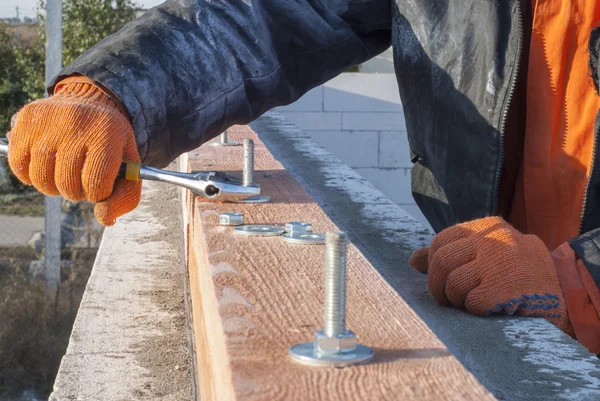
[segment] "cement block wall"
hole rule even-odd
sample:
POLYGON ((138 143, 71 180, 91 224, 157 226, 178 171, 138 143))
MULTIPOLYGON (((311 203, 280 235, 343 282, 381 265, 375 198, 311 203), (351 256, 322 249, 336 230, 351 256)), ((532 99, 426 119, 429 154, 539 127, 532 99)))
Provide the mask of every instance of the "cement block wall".
POLYGON ((310 91, 295 103, 276 109, 320 144, 351 167, 394 202, 398 204, 425 226, 429 225, 412 198, 410 187, 410 160, 403 109, 401 104, 395 75, 391 73, 376 74, 364 73, 345 73, 310 91))

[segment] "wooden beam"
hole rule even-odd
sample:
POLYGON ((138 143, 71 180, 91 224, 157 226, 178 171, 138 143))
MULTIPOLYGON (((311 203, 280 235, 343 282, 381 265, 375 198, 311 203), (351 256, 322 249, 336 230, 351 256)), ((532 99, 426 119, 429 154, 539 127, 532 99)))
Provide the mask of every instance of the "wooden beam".
MULTIPOLYGON (((273 203, 250 205, 208 202, 190 197, 189 212, 190 217, 188 259, 200 394, 202 401, 215 400, 329 400, 493 400, 492 396, 454 357, 419 317, 387 283, 355 246, 348 247, 347 326, 356 333, 361 343, 375 349, 375 360, 369 364, 342 369, 314 368, 293 363, 288 356, 289 346, 312 340, 313 333, 323 327, 323 249, 320 245, 304 246, 285 243, 281 238, 247 237, 234 235, 231 228, 218 225, 218 215, 222 212, 243 212, 247 223, 283 224, 289 221, 309 221, 317 232, 333 231, 338 229, 319 206, 275 159, 256 135, 248 127, 233 127, 229 132, 230 139, 236 141, 251 137, 255 142, 255 179, 262 187, 263 193, 273 196, 273 203)), ((192 170, 218 170, 241 176, 242 147, 215 147, 206 145, 188 154, 192 170)))

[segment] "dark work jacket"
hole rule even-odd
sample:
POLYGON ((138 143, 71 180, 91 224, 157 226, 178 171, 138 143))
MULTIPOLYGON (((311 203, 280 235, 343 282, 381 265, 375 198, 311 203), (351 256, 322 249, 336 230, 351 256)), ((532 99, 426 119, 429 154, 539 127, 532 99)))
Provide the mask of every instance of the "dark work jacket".
MULTIPOLYGON (((60 73, 56 80, 78 73, 103 84, 121 99, 129 112, 144 163, 162 168, 182 153, 195 148, 234 124, 247 124, 271 108, 291 103, 308 91, 334 77, 348 67, 364 62, 393 45, 395 69, 405 114, 413 166, 412 181, 414 198, 436 231, 461 222, 498 213, 498 190, 502 172, 504 131, 523 51, 523 19, 519 0, 171 0, 148 12, 90 49, 60 73)), ((596 161, 588 186, 580 236, 572 240, 571 244, 600 285, 600 167, 596 161)), ((597 85, 600 36, 593 33, 591 43, 591 72, 597 85)))

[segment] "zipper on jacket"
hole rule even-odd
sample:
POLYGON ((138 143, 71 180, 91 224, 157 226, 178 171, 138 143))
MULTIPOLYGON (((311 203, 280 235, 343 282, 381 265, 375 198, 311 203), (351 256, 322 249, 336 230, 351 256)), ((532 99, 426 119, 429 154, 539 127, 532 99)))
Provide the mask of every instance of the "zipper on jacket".
MULTIPOLYGON (((589 190, 589 186, 593 176, 595 167, 597 147, 597 143, 596 132, 594 133, 594 137, 592 151, 592 156, 590 174, 587 180, 585 188, 582 207, 578 232, 579 235, 584 234, 582 233, 584 217, 586 209, 588 190, 589 190)), ((596 131, 596 126, 594 130, 596 131)))
POLYGON ((517 57, 515 66, 515 70, 509 90, 508 100, 503 115, 499 132, 500 156, 497 171, 495 185, 495 192, 493 208, 494 212, 498 213, 499 195, 499 189, 501 180, 502 170, 504 162, 504 132, 506 125, 510 108, 516 88, 518 80, 522 55, 523 41, 523 19, 521 7, 521 0, 517 0, 517 10, 518 28, 517 32, 519 36, 519 40, 517 52, 517 57))

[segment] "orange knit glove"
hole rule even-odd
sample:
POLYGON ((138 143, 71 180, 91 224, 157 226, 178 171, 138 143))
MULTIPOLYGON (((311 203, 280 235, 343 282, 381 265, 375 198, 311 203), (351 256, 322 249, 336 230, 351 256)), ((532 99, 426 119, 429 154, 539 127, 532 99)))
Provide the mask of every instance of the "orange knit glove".
POLYGON ((541 240, 537 236, 521 234, 500 217, 489 217, 457 225, 444 230, 433 239, 430 248, 424 248, 416 251, 408 262, 416 269, 422 272, 428 272, 428 283, 431 294, 440 305, 464 308, 472 314, 482 316, 504 313, 510 315, 544 317, 572 336, 573 332, 568 316, 565 302, 551 255, 541 240))
POLYGON ((117 178, 120 165, 124 160, 140 162, 132 127, 112 99, 94 85, 87 83, 69 83, 58 87, 53 96, 27 104, 17 115, 13 122, 13 127, 9 135, 9 163, 13 172, 23 183, 34 186, 40 191, 48 195, 61 195, 73 201, 87 200, 95 203, 95 216, 102 225, 112 225, 118 217, 134 209, 140 201, 141 183, 117 178))

